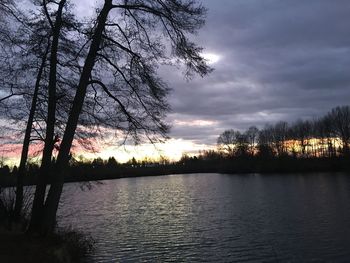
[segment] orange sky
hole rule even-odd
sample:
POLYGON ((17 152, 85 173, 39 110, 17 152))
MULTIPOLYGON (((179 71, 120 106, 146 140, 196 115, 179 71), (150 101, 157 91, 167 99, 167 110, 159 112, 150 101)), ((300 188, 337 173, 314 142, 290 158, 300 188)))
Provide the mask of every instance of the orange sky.
MULTIPOLYGON (((95 146, 95 152, 91 151, 88 151, 81 146, 75 146, 73 152, 76 157, 83 157, 87 159, 91 159, 98 158, 107 159, 110 157, 114 157, 119 162, 126 162, 134 157, 138 160, 142 160, 146 158, 154 160, 159 160, 161 157, 169 159, 171 161, 176 161, 180 159, 183 154, 193 155, 198 153, 201 150, 207 150, 215 147, 203 144, 197 144, 191 141, 180 139, 170 139, 163 143, 155 143, 157 144, 146 143, 139 145, 127 145, 115 146, 108 144, 102 146, 95 146)), ((0 157, 5 160, 5 162, 11 165, 18 165, 20 155, 22 147, 22 144, 6 144, 1 147, 0 157)), ((35 145, 32 144, 30 148, 30 155, 33 161, 38 161, 40 156, 39 154, 42 146, 37 144, 35 145)))

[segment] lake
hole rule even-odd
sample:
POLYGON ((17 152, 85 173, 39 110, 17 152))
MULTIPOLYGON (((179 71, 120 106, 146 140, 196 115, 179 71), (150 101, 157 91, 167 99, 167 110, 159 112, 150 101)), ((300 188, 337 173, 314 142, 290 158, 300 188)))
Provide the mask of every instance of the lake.
POLYGON ((59 225, 70 226, 92 236, 96 242, 96 249, 89 262, 266 262, 350 262, 350 177, 345 174, 326 174, 258 175, 195 174, 129 178, 105 181, 89 190, 81 191, 80 184, 66 184, 59 212, 59 225))

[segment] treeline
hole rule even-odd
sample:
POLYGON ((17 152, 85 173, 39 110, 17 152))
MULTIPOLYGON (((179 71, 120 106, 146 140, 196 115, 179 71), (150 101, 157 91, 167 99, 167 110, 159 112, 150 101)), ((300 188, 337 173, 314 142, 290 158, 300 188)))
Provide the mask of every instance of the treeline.
POLYGON ((304 158, 316 158, 321 157, 326 158, 349 155, 350 133, 350 106, 339 106, 328 112, 325 116, 311 120, 299 120, 290 124, 284 121, 280 121, 273 125, 267 125, 260 130, 254 126, 243 132, 237 131, 232 129, 224 131, 217 139, 218 151, 222 154, 223 158, 229 158, 241 156, 248 156, 273 157, 290 156, 304 158))
MULTIPOLYGON (((159 160, 146 159, 142 160, 131 159, 125 163, 119 163, 113 156, 106 160, 99 158, 89 160, 72 157, 66 173, 66 181, 85 181, 149 175, 157 175, 181 173, 218 172, 231 173, 314 172, 341 171, 349 171, 350 112, 350 106, 340 106, 332 109, 324 116, 311 120, 299 120, 290 124, 286 122, 280 121, 273 125, 266 125, 262 130, 253 126, 243 132, 235 130, 226 130, 217 138, 217 150, 201 151, 198 155, 194 156, 183 155, 179 161, 173 162, 164 157, 159 160)), ((11 171, 8 166, 0 167, 1 181, 7 185, 13 185, 18 171, 17 166, 11 171)), ((26 173, 25 184, 33 184, 37 182, 37 178, 41 168, 35 164, 28 164, 26 173)), ((47 175, 48 182, 54 180, 54 176, 47 175)), ((54 158, 51 165, 56 166, 54 158)))

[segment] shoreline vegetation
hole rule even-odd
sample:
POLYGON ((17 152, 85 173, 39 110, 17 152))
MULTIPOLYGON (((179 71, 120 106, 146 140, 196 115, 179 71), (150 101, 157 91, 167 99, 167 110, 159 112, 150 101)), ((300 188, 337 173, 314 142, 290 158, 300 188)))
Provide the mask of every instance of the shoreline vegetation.
MULTIPOLYGON (((183 155, 179 161, 171 162, 163 157, 156 161, 148 159, 142 160, 131 159, 126 163, 118 163, 114 156, 106 160, 99 158, 92 160, 87 160, 80 156, 76 157, 70 154, 66 170, 62 179, 65 182, 92 181, 130 177, 157 175, 213 172, 218 173, 281 173, 336 172, 350 172, 349 164, 350 158, 350 106, 339 106, 332 109, 323 116, 312 120, 298 120, 292 123, 281 121, 273 125, 269 124, 259 129, 253 125, 244 131, 229 129, 220 134, 217 139, 217 149, 199 152, 197 156, 183 155)), ((59 162, 59 157, 49 160, 51 168, 47 171, 45 178, 41 178, 41 167, 35 163, 27 163, 26 167, 19 168, 15 167, 11 170, 8 166, 0 163, 0 186, 16 186, 20 180, 22 185, 36 185, 44 179, 44 184, 55 183, 57 174, 55 170, 59 162)))
POLYGON ((44 263, 48 262, 55 263, 67 263, 80 262, 86 258, 87 254, 93 251, 93 240, 88 236, 72 230, 61 230, 44 237, 29 235, 25 234, 21 229, 9 229, 5 227, 0 227, 0 262, 13 263, 20 263, 24 262, 31 263, 44 263))
POLYGON ((83 262, 94 250, 94 240, 90 236, 69 227, 67 228, 58 227, 51 233, 45 236, 38 234, 29 234, 25 231, 28 227, 30 215, 30 207, 32 203, 32 196, 28 191, 24 191, 24 203, 20 219, 14 219, 15 187, 3 187, 0 183, 0 262, 13 263, 20 263, 24 262, 33 263, 74 263, 83 262))
MULTIPOLYGON (((350 172, 350 158, 343 156, 328 158, 298 158, 289 156, 265 158, 261 158, 254 156, 249 156, 230 158, 221 158, 210 151, 198 156, 190 157, 185 156, 178 162, 173 163, 145 162, 138 162, 134 159, 125 164, 120 164, 112 157, 105 161, 99 158, 95 159, 91 162, 79 162, 71 165, 65 178, 65 182, 82 182, 124 178, 129 177, 156 176, 174 174, 207 173, 248 174, 254 173, 267 174, 275 174, 329 172, 350 172)), ((0 169, 0 186, 5 187, 12 187, 16 185, 16 167, 12 171, 5 169, 0 169)), ((36 185, 38 166, 32 165, 24 179, 24 185, 36 185)), ((50 183, 50 178, 47 182, 50 183)))

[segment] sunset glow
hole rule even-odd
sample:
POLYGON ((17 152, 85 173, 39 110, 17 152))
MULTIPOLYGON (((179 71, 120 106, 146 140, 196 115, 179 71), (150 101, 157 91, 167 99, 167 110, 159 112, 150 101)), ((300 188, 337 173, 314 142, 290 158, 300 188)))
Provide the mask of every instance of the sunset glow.
MULTIPOLYGON (((181 139, 171 139, 163 143, 159 143, 153 144, 147 143, 135 146, 134 145, 114 146, 110 146, 105 148, 98 153, 86 153, 80 154, 89 159, 98 158, 107 159, 110 157, 114 157, 117 161, 122 163, 126 162, 134 157, 137 160, 142 160, 149 159, 147 160, 157 161, 164 158, 170 161, 178 161, 183 154, 187 154, 191 156, 198 154, 200 150, 205 150, 210 149, 215 147, 213 146, 202 144, 198 144, 194 142, 181 139)), ((78 152, 76 155, 80 155, 78 152)))

